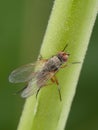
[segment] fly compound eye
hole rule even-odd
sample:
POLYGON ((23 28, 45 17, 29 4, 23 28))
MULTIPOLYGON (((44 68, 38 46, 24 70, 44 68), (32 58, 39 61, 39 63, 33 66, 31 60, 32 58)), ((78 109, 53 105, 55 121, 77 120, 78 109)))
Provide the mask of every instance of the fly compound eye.
POLYGON ((57 56, 62 63, 67 61, 68 57, 68 55, 64 52, 59 52, 57 56))
POLYGON ((69 54, 66 54, 65 51, 62 55, 62 62, 66 62, 68 60, 69 54))

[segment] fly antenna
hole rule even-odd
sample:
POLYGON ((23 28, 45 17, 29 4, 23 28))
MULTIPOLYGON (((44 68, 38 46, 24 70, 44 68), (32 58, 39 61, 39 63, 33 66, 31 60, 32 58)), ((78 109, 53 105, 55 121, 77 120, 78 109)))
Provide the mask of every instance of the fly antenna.
POLYGON ((68 44, 66 44, 62 51, 66 51, 65 50, 68 46, 68 44))
POLYGON ((73 64, 78 64, 82 62, 80 62, 70 62, 73 64))

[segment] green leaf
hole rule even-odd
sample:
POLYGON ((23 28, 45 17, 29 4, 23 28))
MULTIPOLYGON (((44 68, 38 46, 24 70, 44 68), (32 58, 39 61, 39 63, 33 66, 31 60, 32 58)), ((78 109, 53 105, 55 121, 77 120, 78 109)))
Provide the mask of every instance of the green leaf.
POLYGON ((28 98, 26 101, 20 121, 18 128, 18 130, 63 130, 65 126, 71 106, 72 101, 75 94, 77 84, 82 65, 86 52, 90 38, 94 23, 96 18, 98 6, 98 0, 55 0, 51 15, 49 21, 47 29, 44 38, 40 53, 43 57, 44 58, 49 58, 54 55, 55 55, 64 48, 67 43, 69 45, 67 46, 66 51, 70 53, 69 61, 67 62, 82 62, 79 64, 75 64, 65 68, 59 70, 59 71, 56 75, 60 84, 61 88, 62 101, 60 101, 57 88, 55 84, 51 85, 52 86, 43 87, 39 93, 38 98, 34 95, 28 98))

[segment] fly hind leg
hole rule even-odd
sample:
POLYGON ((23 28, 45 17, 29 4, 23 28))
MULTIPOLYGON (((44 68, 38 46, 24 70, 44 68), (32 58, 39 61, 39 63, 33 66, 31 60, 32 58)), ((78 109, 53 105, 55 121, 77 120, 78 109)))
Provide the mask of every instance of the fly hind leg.
POLYGON ((57 76, 53 76, 51 79, 52 82, 57 84, 59 94, 60 100, 61 102, 62 100, 60 88, 59 82, 58 81, 56 77, 57 76))
MULTIPOLYGON (((36 95, 36 99, 37 99, 39 92, 41 88, 41 86, 37 91, 36 95)), ((49 84, 46 84, 42 87, 48 86, 53 84, 51 83, 47 83, 49 84)))
POLYGON ((37 99, 39 91, 41 90, 39 89, 38 88, 36 95, 36 99, 37 99))

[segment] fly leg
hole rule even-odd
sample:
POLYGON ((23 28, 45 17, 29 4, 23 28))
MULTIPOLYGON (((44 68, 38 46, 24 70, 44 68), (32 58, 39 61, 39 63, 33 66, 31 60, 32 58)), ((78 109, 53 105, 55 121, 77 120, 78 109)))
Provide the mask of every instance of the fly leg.
POLYGON ((38 58, 39 63, 44 63, 48 61, 48 59, 44 59, 41 54, 40 54, 38 58))
POLYGON ((22 91, 23 91, 27 88, 27 84, 26 86, 14 93, 14 95, 22 93, 22 91))
POLYGON ((42 60, 43 58, 41 54, 39 54, 38 60, 42 60))
POLYGON ((58 81, 56 77, 57 76, 53 76, 51 79, 52 82, 57 84, 59 94, 60 100, 61 102, 62 100, 60 88, 59 82, 58 81))
POLYGON ((39 91, 41 90, 39 89, 38 88, 36 95, 36 99, 37 99, 39 91))
POLYGON ((68 66, 68 64, 66 64, 62 66, 59 68, 64 68, 68 66))
MULTIPOLYGON (((41 88, 40 87, 37 91, 36 95, 36 99, 37 99, 39 92, 41 88)), ((53 84, 51 83, 47 83, 49 84, 46 84, 42 87, 48 86, 53 84)))

